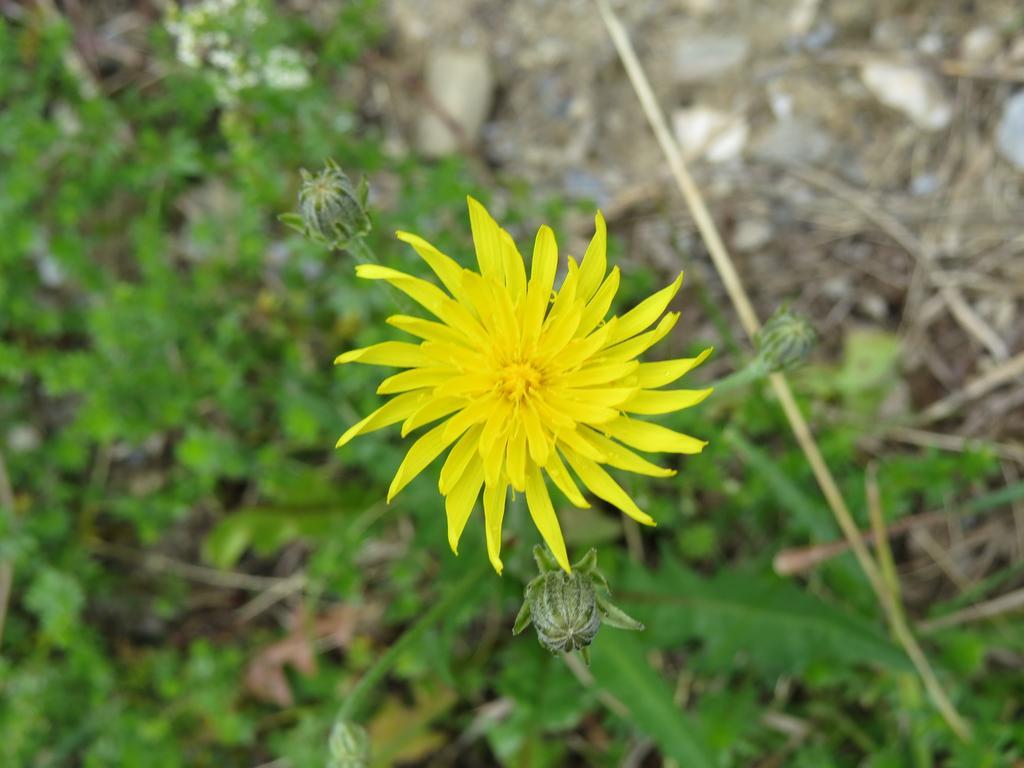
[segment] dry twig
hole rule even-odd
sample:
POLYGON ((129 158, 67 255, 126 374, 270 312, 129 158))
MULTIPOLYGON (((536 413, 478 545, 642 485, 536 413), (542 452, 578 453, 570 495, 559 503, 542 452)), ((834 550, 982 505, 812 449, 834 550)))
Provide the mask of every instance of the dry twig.
POLYGON ((935 619, 918 623, 919 629, 924 632, 930 632, 948 627, 991 618, 1007 613, 1024 609, 1024 589, 1019 589, 1012 592, 935 619))

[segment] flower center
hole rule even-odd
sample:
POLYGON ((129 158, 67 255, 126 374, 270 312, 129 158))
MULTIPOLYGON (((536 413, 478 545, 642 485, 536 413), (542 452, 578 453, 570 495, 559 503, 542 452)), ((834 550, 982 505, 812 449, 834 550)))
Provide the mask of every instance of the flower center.
POLYGON ((499 384, 502 394, 513 403, 518 403, 542 384, 542 374, 527 362, 515 362, 507 365, 499 372, 499 384))

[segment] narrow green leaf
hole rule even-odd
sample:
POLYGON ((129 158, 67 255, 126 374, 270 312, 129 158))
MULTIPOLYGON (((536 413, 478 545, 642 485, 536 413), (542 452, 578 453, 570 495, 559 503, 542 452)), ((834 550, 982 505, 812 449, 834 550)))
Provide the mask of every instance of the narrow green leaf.
POLYGON ((911 669, 909 660, 882 632, 874 622, 833 605, 768 572, 744 569, 722 572, 710 579, 701 578, 677 563, 668 560, 656 574, 634 570, 629 583, 643 598, 633 601, 633 612, 645 620, 648 640, 660 647, 670 647, 695 638, 703 640, 702 661, 728 669, 740 656, 756 667, 771 672, 797 672, 813 661, 876 664, 891 670, 904 671, 911 669))
POLYGON ((814 535, 816 539, 829 540, 838 536, 838 530, 828 509, 823 505, 803 492, 769 456, 749 442, 734 429, 728 429, 722 434, 726 441, 739 455, 749 467, 763 478, 784 508, 784 516, 798 520, 802 527, 814 535))
POLYGON ((628 718, 635 728, 655 741, 665 756, 675 759, 679 764, 688 768, 712 768, 715 764, 698 734, 698 729, 690 717, 675 705, 671 689, 646 660, 644 646, 637 636, 619 632, 602 632, 591 649, 591 670, 599 687, 623 704, 628 711, 628 718))

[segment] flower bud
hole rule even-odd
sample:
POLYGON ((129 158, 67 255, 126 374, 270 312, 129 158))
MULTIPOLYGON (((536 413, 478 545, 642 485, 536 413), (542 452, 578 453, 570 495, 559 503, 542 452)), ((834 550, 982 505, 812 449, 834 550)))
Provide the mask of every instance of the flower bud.
POLYGON ((357 724, 347 720, 337 720, 332 728, 328 743, 330 756, 327 768, 366 768, 370 762, 370 742, 366 730, 357 724))
POLYGON ((558 571, 545 574, 532 604, 532 617, 540 643, 553 653, 581 650, 591 644, 600 626, 601 618, 593 585, 589 578, 580 572, 568 573, 558 571))
POLYGON ((518 635, 533 622, 540 644, 553 653, 578 651, 585 662, 589 665, 589 649, 602 623, 625 630, 640 631, 644 626, 611 602, 608 582, 597 566, 597 553, 593 548, 572 565, 570 573, 564 572, 553 557, 541 547, 535 546, 533 551, 539 574, 527 584, 524 594, 524 601, 514 623, 513 634, 518 635))
POLYGON ((801 365, 808 357, 816 340, 816 333, 806 317, 783 306, 774 313, 756 335, 755 340, 758 350, 758 361, 771 373, 793 370, 801 365))
POLYGON ((371 228, 371 223, 366 210, 368 188, 364 177, 357 186, 333 161, 328 161, 326 167, 315 175, 303 170, 301 171, 303 183, 299 195, 301 221, 306 234, 335 248, 343 248, 352 241, 368 234, 371 228))

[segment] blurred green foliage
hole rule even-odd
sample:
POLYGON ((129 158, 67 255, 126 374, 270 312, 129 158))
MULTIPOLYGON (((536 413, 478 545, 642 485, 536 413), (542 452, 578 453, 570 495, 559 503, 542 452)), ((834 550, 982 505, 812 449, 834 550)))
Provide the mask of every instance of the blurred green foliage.
MULTIPOLYGON (((321 765, 338 700, 428 602, 482 560, 482 526, 475 515, 458 560, 447 551, 442 512, 428 472, 387 509, 381 499, 403 449, 395 434, 331 451, 339 431, 376 405, 374 371, 330 368, 337 351, 391 336, 381 319, 394 310, 393 296, 353 281, 350 258, 308 243, 276 222, 276 214, 294 208, 299 166, 317 167, 327 156, 398 191, 378 212, 370 244, 383 262, 418 271, 414 258, 388 236, 397 226, 421 233, 455 255, 469 252, 463 197, 477 186, 465 160, 431 163, 387 152, 374 124, 340 96, 351 63, 384 32, 374 2, 346 2, 336 24, 322 29, 298 15, 274 15, 275 39, 311 54, 313 82, 299 91, 248 88, 230 108, 221 106, 201 72, 176 65, 169 36, 158 23, 148 31, 159 75, 106 93, 77 59, 68 22, 37 9, 0 27, 0 441, 15 491, 15 507, 0 509, 0 558, 13 563, 15 580, 0 659, 0 764, 7 766, 184 766, 321 765), (373 617, 319 649, 314 675, 278 666, 291 700, 270 704, 249 676, 270 645, 296 635, 271 604, 238 617, 268 590, 224 583, 217 568, 273 578, 302 564, 305 621, 341 603, 373 617)), ((618 599, 649 625, 639 637, 605 629, 595 642, 591 687, 529 638, 510 637, 535 533, 511 519, 514 547, 504 579, 487 575, 472 598, 402 656, 368 723, 379 765, 406 759, 427 764, 614 765, 649 746, 683 765, 747 766, 774 754, 793 766, 1005 766, 1024 754, 1020 676, 1001 672, 986 649, 1024 650, 1021 625, 1008 622, 935 634, 927 645, 951 696, 978 731, 974 745, 959 745, 930 706, 901 651, 886 637, 873 596, 850 558, 838 557, 798 584, 772 575, 769 559, 781 547, 836 538, 835 527, 775 405, 755 386, 683 414, 678 425, 712 440, 704 456, 683 460, 678 481, 630 479, 629 491, 659 520, 658 530, 641 533, 649 563, 627 558, 620 518, 609 511, 565 512, 566 537, 575 552, 597 543, 618 599)), ((855 510, 864 508, 858 445, 896 377, 897 337, 851 333, 843 361, 796 377, 807 407, 829 422, 821 444, 855 510)), ((884 507, 892 518, 985 494, 997 465, 984 451, 953 455, 926 451, 882 456, 884 507)), ((542 219, 556 225, 567 209, 510 181, 510 226, 523 243, 542 219)), ((625 268, 625 302, 659 282, 614 249, 625 268)), ((704 346, 684 332, 681 353, 704 346)))

